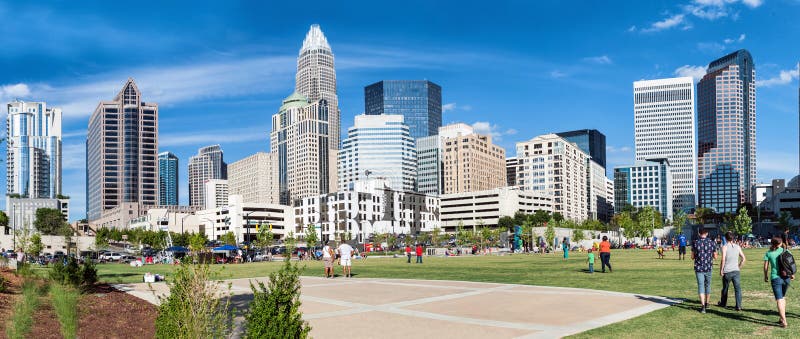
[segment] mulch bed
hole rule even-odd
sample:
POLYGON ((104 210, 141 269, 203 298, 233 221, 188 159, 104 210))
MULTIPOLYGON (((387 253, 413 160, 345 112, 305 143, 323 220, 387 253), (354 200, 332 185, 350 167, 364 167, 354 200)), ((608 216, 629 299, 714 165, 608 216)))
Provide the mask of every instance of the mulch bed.
MULTIPOLYGON (((78 338, 155 338, 155 320, 158 314, 157 307, 145 301, 114 289, 108 285, 103 284, 96 286, 90 291, 81 296, 79 303, 79 319, 78 338)), ((27 337, 40 339, 61 338, 60 325, 51 303, 46 298, 42 298, 40 306, 34 314, 34 325, 27 337)), ((21 292, 22 279, 9 270, 2 269, 0 273, 7 281, 7 291, 0 294, 0 339, 5 337, 6 320, 10 317, 13 307, 21 292)))
POLYGON ((82 296, 79 305, 79 322, 78 337, 83 338, 155 338, 155 320, 158 314, 157 307, 145 301, 120 291, 115 290, 110 285, 96 285, 93 290, 82 296))

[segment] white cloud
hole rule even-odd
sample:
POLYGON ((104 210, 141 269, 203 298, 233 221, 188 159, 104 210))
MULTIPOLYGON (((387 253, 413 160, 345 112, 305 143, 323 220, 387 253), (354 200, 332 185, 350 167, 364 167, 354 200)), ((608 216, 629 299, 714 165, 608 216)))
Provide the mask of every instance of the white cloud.
POLYGON ((724 39, 723 42, 726 44, 731 44, 736 42, 740 43, 744 41, 746 39, 746 35, 744 34, 740 34, 740 35, 737 39, 729 38, 724 39))
MULTIPOLYGON (((760 6, 764 0, 695 0, 687 4, 679 5, 680 13, 671 15, 659 21, 652 23, 649 27, 639 30, 642 32, 655 32, 678 27, 684 30, 688 30, 694 27, 689 20, 689 16, 705 20, 713 21, 722 18, 729 17, 734 20, 738 20, 739 11, 731 7, 740 3, 752 9, 760 6)), ((632 26, 627 30, 632 31, 636 31, 636 26, 632 26)))
POLYGON ((519 132, 515 129, 511 128, 511 129, 506 130, 504 134, 509 135, 514 135, 518 133, 519 132))
POLYGON ((558 70, 554 70, 550 72, 550 76, 553 78, 562 78, 567 76, 567 74, 558 70))
POLYGON ((607 145, 606 148, 607 153, 628 153, 632 151, 632 149, 630 146, 626 146, 616 147, 611 145, 607 145))
POLYGON ((696 82, 700 80, 706 73, 706 67, 702 66, 697 66, 685 65, 678 68, 674 71, 674 74, 681 77, 692 77, 696 82))
POLYGON ((12 100, 18 98, 24 98, 30 95, 30 89, 27 84, 21 83, 13 84, 0 86, 0 100, 4 103, 12 100))
POLYGON ((781 85, 785 85, 791 83, 793 80, 798 78, 798 72, 800 72, 800 64, 797 64, 794 69, 788 70, 781 70, 777 76, 763 80, 757 80, 755 85, 762 87, 767 87, 781 85))
POLYGON ((671 16, 659 21, 653 23, 647 28, 642 30, 642 32, 655 32, 665 30, 679 25, 684 22, 685 16, 684 14, 677 14, 672 16, 671 16))
POLYGON ((797 175, 798 164, 797 159, 797 154, 778 150, 773 150, 765 151, 759 150, 757 161, 757 168, 759 173, 759 177, 764 176, 763 180, 767 181, 774 178, 783 178, 790 179, 797 175))
POLYGON ((85 147, 86 147, 85 143, 77 143, 75 144, 64 144, 62 147, 62 167, 64 170, 77 169, 85 169, 85 147))
POLYGON ((460 105, 454 102, 453 103, 449 103, 442 105, 442 113, 446 112, 459 110, 462 111, 469 111, 473 108, 469 105, 460 105))
POLYGON ((245 129, 213 130, 199 131, 194 131, 186 133, 160 133, 159 138, 159 147, 170 147, 192 145, 200 145, 220 143, 228 144, 255 141, 261 140, 265 142, 269 141, 269 135, 267 129, 261 130, 250 128, 245 129))
POLYGON ((515 129, 509 129, 502 131, 499 125, 486 122, 482 121, 478 121, 471 125, 475 133, 491 136, 494 142, 498 142, 501 141, 504 135, 513 135, 519 132, 515 129))
POLYGON ((583 58, 583 60, 590 63, 601 64, 611 64, 614 62, 606 55, 601 55, 603 56, 599 56, 589 57, 583 58))

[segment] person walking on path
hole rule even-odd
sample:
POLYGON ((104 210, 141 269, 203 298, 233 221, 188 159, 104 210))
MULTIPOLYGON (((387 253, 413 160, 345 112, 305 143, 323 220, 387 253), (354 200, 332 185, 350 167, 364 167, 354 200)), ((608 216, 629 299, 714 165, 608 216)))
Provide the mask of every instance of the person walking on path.
POLYGON ((594 268, 595 256, 592 249, 589 249, 588 252, 587 260, 589 267, 589 273, 592 274, 594 273, 594 268))
POLYGON ((421 264, 422 264, 422 260, 423 250, 422 244, 420 244, 418 243, 416 247, 416 263, 421 264))
POLYGON ((569 246, 570 248, 568 241, 566 237, 564 237, 562 243, 563 257, 565 260, 568 259, 569 253, 569 246))
POLYGON ((708 238, 708 230, 700 226, 699 233, 699 238, 693 242, 692 251, 692 257, 694 261, 694 266, 698 287, 698 292, 701 305, 700 313, 706 313, 710 297, 713 263, 717 256, 716 251, 716 247, 714 241, 708 238))
POLYGON ((734 235, 730 232, 725 233, 726 244, 722 248, 722 252, 720 268, 720 274, 723 280, 723 286, 720 299, 718 306, 723 307, 727 307, 728 291, 729 286, 732 281, 735 292, 736 311, 741 311, 742 302, 740 282, 740 268, 744 265, 746 258, 741 248, 734 240, 734 235))
POLYGON ((611 245, 609 240, 607 236, 603 236, 602 240, 599 246, 600 250, 600 255, 602 270, 603 274, 607 265, 610 273, 612 272, 612 268, 610 263, 611 245))
POLYGON ((794 275, 783 277, 779 272, 778 261, 781 254, 785 251, 783 241, 781 236, 774 236, 771 241, 771 246, 764 256, 764 282, 770 282, 776 302, 778 311, 780 318, 779 323, 781 327, 787 327, 786 314, 786 305, 785 296, 791 281, 794 280, 794 275))
POLYGON ((679 254, 678 256, 679 260, 685 260, 686 252, 687 239, 685 235, 684 234, 680 234, 678 238, 679 242, 679 254))
POLYGON ((333 263, 334 257, 334 253, 333 249, 329 245, 327 241, 322 251, 322 256, 324 264, 325 278, 334 278, 334 268, 333 263))
POLYGON ((407 258, 407 263, 410 264, 411 262, 412 252, 410 244, 407 244, 405 250, 405 251, 407 258))
POLYGON ((351 277, 352 256, 354 249, 350 245, 345 242, 342 242, 338 249, 340 256, 340 263, 343 267, 343 272, 346 277, 351 277))

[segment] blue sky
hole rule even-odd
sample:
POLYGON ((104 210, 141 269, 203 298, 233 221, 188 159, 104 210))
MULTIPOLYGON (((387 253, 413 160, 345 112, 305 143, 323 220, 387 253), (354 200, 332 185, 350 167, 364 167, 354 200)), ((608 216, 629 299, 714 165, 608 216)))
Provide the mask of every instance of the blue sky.
POLYGON ((319 23, 335 54, 343 132, 363 110, 363 86, 385 79, 428 79, 443 86, 444 122, 470 123, 514 154, 514 143, 544 133, 595 127, 607 135, 609 168, 633 161, 632 81, 681 75, 700 76, 710 61, 742 47, 750 50, 755 60, 758 80, 757 101, 758 178, 762 181, 795 176, 798 168, 798 81, 796 72, 800 46, 789 37, 800 30, 800 0, 687 0, 683 1, 516 1, 390 2, 370 1, 324 2, 200 1, 188 5, 168 2, 0 2, 0 42, 0 100, 43 100, 64 110, 64 193, 72 197, 71 220, 85 216, 84 142, 88 118, 99 101, 113 98, 129 76, 135 78, 146 100, 160 104, 160 151, 171 151, 179 155, 181 170, 180 201, 188 202, 186 161, 200 146, 221 143, 227 163, 269 148, 270 117, 293 90, 296 56, 310 24, 319 23))

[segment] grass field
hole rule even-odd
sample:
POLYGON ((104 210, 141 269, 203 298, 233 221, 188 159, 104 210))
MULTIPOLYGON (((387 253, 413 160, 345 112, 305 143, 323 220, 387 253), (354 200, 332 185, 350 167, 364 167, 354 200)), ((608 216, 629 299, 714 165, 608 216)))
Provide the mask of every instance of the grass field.
MULTIPOLYGON (((374 258, 354 263, 353 272, 355 277, 397 278, 474 281, 582 288, 644 294, 684 299, 684 303, 647 314, 636 318, 583 333, 575 337, 644 337, 648 336, 675 337, 747 337, 752 335, 793 338, 800 336, 800 293, 795 287, 800 285, 799 278, 787 294, 789 328, 783 329, 776 326, 778 318, 769 284, 763 281, 763 256, 765 249, 745 250, 748 260, 742 272, 743 312, 712 306, 706 315, 698 313, 697 289, 691 260, 679 261, 675 252, 667 252, 667 259, 657 260, 653 251, 631 250, 613 252, 611 257, 614 273, 586 274, 585 254, 573 253, 566 262, 558 255, 524 255, 457 257, 446 258, 426 257, 424 265, 407 264, 405 258, 374 258)), ((119 264, 98 265, 100 280, 107 282, 140 282, 142 274, 148 271, 169 276, 174 267, 163 265, 135 268, 119 264)), ((265 276, 279 267, 279 262, 232 265, 214 265, 220 279, 255 277, 265 276)), ((322 262, 307 261, 300 264, 305 266, 304 275, 322 275, 322 262)), ((716 274, 712 283, 712 305, 718 301, 721 288, 721 277, 716 274)), ((734 306, 733 291, 731 286, 728 304, 734 306)), ((599 259, 594 267, 599 270, 599 259)))

